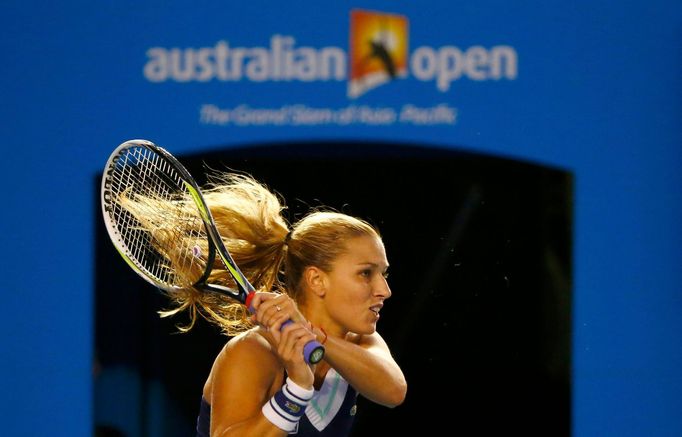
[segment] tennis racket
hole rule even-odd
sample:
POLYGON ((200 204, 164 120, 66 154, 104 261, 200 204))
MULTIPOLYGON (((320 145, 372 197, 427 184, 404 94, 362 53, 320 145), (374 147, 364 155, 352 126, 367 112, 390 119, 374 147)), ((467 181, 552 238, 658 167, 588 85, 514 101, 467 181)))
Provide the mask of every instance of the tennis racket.
MULTIPOLYGON (((250 304, 255 292, 254 288, 236 264, 226 247, 215 224, 213 217, 196 181, 180 162, 166 150, 146 140, 131 140, 123 143, 114 150, 106 163, 101 186, 101 207, 107 231, 116 249, 131 268, 144 279, 155 286, 170 292, 191 287, 207 292, 222 293, 245 304, 250 311, 255 312, 250 304), (207 282, 217 256, 237 284, 236 289, 207 282), (143 214, 137 214, 131 205, 146 209, 143 214)), ((319 362, 324 356, 324 347, 314 339, 305 345, 304 354, 306 361, 312 364, 319 362)), ((282 327, 292 322, 288 320, 282 327)))

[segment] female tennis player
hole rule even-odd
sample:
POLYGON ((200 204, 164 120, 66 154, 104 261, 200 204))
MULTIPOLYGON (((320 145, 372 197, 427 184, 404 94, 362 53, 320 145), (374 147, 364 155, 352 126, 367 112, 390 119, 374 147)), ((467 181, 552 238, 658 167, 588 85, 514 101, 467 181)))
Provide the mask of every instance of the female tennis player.
MULTIPOLYGON (((229 174, 216 177, 204 194, 219 231, 235 261, 258 291, 250 303, 255 312, 251 314, 243 304, 215 294, 193 290, 174 296, 177 306, 163 315, 189 310, 191 327, 198 314, 219 325, 231 338, 216 358, 204 387, 197 427, 197 436, 307 436, 349 436, 356 409, 357 394, 389 408, 401 404, 406 397, 406 379, 376 327, 384 301, 392 295, 386 280, 388 263, 383 243, 377 231, 365 221, 337 212, 312 212, 289 228, 282 214, 283 207, 278 198, 265 187, 249 176, 229 174), (315 338, 325 347, 324 359, 316 365, 307 364, 302 353, 304 345, 315 338)), ((215 268, 211 276, 229 276, 215 268)))

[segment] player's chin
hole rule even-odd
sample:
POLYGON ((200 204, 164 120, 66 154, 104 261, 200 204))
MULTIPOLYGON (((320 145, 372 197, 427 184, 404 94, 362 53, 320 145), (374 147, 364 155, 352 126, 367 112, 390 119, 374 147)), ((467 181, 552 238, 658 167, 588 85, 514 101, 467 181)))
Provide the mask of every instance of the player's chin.
POLYGON ((355 334, 362 335, 371 335, 375 333, 376 331, 376 325, 374 325, 369 327, 366 325, 364 325, 360 328, 352 330, 355 334))
POLYGON ((364 335, 369 335, 374 333, 377 329, 377 325, 379 318, 373 312, 372 315, 367 317, 356 332, 356 333, 364 335))

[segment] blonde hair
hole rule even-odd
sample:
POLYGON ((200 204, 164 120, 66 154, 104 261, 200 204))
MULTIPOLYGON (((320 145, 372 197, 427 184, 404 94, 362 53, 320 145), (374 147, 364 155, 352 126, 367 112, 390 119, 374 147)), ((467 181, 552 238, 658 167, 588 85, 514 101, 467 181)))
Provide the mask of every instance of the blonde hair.
MULTIPOLYGON (((284 292, 299 302, 303 298, 300 281, 305 267, 314 266, 329 271, 334 260, 346 250, 345 240, 366 235, 379 237, 378 231, 365 221, 342 213, 318 210, 310 213, 294 225, 291 232, 283 215, 284 202, 266 187, 248 175, 229 173, 211 173, 209 185, 202 191, 223 241, 238 266, 257 290, 284 292)), ((163 253, 169 267, 178 275, 195 279, 186 281, 187 285, 168 293, 173 307, 160 313, 162 317, 172 316, 185 311, 189 313, 189 324, 177 327, 182 331, 189 331, 194 325, 198 315, 219 326, 228 335, 235 335, 252 327, 246 306, 226 295, 200 291, 190 285, 202 275, 206 260, 185 268, 179 260, 181 252, 176 253, 163 253)), ((169 221, 168 211, 179 208, 196 209, 190 199, 181 199, 173 202, 141 198, 124 198, 119 201, 159 242, 166 235, 160 223, 169 221)), ((235 288, 236 284, 221 262, 216 260, 207 282, 235 288)), ((201 227, 201 221, 180 220, 169 225, 174 228, 186 226, 201 227)), ((196 230, 182 229, 182 235, 196 234, 196 230)), ((200 253, 207 254, 207 248, 202 246, 200 253)), ((192 247, 190 242, 184 247, 192 247)))

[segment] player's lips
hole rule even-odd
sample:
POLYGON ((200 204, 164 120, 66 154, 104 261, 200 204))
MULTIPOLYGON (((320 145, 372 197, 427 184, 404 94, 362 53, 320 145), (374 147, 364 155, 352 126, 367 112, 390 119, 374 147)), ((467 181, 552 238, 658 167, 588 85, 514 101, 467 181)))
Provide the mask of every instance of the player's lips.
POLYGON ((378 304, 374 305, 369 308, 370 310, 371 311, 375 313, 378 317, 380 311, 383 306, 382 302, 378 304))

